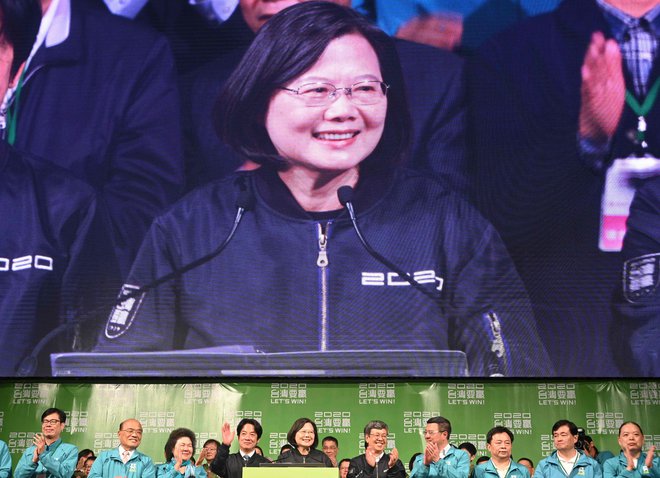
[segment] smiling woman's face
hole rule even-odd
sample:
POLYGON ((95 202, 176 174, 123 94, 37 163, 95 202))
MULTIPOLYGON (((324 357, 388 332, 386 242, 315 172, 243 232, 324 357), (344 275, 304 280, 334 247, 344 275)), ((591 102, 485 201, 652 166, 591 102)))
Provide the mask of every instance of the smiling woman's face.
MULTIPOLYGON (((266 116, 266 126, 269 136, 279 155, 283 157, 290 168, 299 168, 319 172, 341 172, 355 168, 373 152, 381 138, 384 129, 387 107, 386 96, 374 104, 363 105, 354 103, 342 89, 333 100, 322 106, 309 106, 302 97, 290 91, 280 89, 271 97, 266 116)), ((371 81, 368 87, 380 87, 377 82, 383 80, 377 55, 369 43, 363 36, 354 33, 345 35, 331 41, 317 62, 307 71, 284 86, 296 90, 305 85, 316 83, 331 84, 338 88, 346 88, 363 81, 371 81)))

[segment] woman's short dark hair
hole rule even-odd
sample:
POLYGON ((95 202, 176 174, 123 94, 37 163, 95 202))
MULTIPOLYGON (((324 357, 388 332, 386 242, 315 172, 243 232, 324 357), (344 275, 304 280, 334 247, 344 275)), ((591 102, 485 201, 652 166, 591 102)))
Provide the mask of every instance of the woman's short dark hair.
POLYGON ((192 454, 194 457, 195 451, 196 437, 194 432, 192 430, 185 428, 177 428, 171 432, 165 445, 165 454, 167 462, 171 461, 173 457, 173 451, 177 441, 181 438, 187 437, 191 440, 192 444, 192 454))
POLYGON ((14 56, 10 71, 10 78, 16 74, 20 66, 28 57, 33 45, 38 32, 42 16, 41 5, 39 0, 0 0, 0 38, 5 40, 8 44, 12 46, 14 56))
POLYGON ((318 432, 316 424, 312 420, 308 418, 298 418, 293 424, 287 434, 287 441, 293 445, 298 446, 295 435, 299 431, 308 423, 312 425, 314 432, 314 439, 311 448, 314 449, 317 447, 319 439, 318 438, 318 432))
POLYGON ((265 126, 265 118, 271 98, 276 90, 307 71, 315 64, 331 41, 348 34, 356 33, 364 37, 374 49, 379 62, 383 81, 389 85, 387 113, 383 134, 374 152, 363 162, 362 167, 369 169, 388 169, 403 161, 407 154, 410 141, 411 124, 406 98, 402 71, 393 41, 389 36, 356 11, 325 1, 312 1, 293 5, 279 12, 262 27, 238 66, 226 83, 216 108, 215 115, 216 127, 222 139, 244 157, 261 164, 268 163, 282 164, 282 159, 278 154, 270 139, 265 126))

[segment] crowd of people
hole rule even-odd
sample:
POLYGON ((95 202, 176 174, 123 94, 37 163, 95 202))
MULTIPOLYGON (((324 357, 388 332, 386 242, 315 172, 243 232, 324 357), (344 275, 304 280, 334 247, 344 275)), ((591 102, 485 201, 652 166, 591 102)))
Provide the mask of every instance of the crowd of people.
MULTIPOLYGON (((233 431, 229 423, 223 423, 220 440, 206 440, 196 460, 195 452, 197 444, 195 433, 187 428, 176 428, 170 434, 164 448, 164 462, 156 465, 152 458, 138 451, 143 437, 142 424, 134 418, 120 422, 118 431, 119 447, 100 451, 97 457, 91 449, 78 450, 76 446, 62 441, 61 435, 66 425, 66 413, 56 408, 50 408, 43 412, 41 419, 42 431, 34 435, 33 445, 25 450, 14 470, 15 478, 111 478, 120 477, 143 478, 241 478, 245 467, 285 466, 337 467, 339 478, 377 477, 482 478, 656 478, 660 476, 660 457, 656 457, 654 445, 645 450, 643 428, 631 420, 620 425, 618 441, 621 450, 617 457, 608 452, 598 452, 593 443, 573 422, 562 418, 553 425, 551 432, 555 450, 536 465, 529 457, 514 460, 512 449, 515 434, 504 426, 494 426, 485 434, 489 456, 481 457, 472 465, 477 449, 470 443, 462 443, 458 448, 450 443, 452 426, 449 420, 439 415, 428 419, 423 434, 426 445, 423 451, 413 454, 407 469, 399 458, 399 451, 388 442, 389 426, 381 420, 372 420, 365 425, 363 436, 364 453, 352 458, 338 459, 339 443, 335 436, 322 439, 323 452, 319 448, 318 430, 313 420, 306 418, 295 419, 285 439, 279 456, 274 459, 267 458, 258 444, 263 432, 261 422, 248 418, 242 419, 233 431), (238 451, 230 453, 236 439, 238 451)), ((0 478, 12 477, 12 462, 6 444, 0 440, 0 478)))
POLYGON ((49 353, 73 351, 119 352, 231 347, 244 352, 274 352, 391 349, 463 351, 472 376, 659 375, 660 357, 651 345, 660 340, 660 237, 658 221, 660 114, 654 105, 660 84, 657 50, 660 27, 660 0, 571 0, 548 3, 548 12, 516 23, 460 57, 455 41, 445 50, 388 36, 348 0, 187 2, 183 0, 0 0, 0 219, 3 231, 0 241, 0 375, 51 374, 49 353), (578 349, 588 368, 575 367, 573 352, 578 349))

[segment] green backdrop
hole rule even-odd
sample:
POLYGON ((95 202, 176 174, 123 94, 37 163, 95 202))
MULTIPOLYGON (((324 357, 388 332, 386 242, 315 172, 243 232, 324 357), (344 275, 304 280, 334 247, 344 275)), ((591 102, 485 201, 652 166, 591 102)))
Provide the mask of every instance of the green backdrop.
POLYGON ((21 452, 30 444, 33 433, 40 430, 39 417, 43 410, 51 406, 62 408, 68 415, 64 439, 82 448, 91 448, 97 451, 116 446, 118 423, 133 416, 141 421, 145 432, 140 449, 158 462, 163 461, 163 447, 170 429, 182 426, 192 428, 197 434, 199 446, 209 437, 221 440, 220 429, 223 420, 235 425, 243 417, 256 418, 265 428, 260 444, 270 458, 276 457, 292 422, 299 417, 305 416, 314 420, 319 428, 319 436, 333 435, 340 440, 339 458, 359 455, 362 441, 361 431, 368 420, 377 419, 385 420, 390 428, 389 447, 396 446, 405 464, 413 453, 423 449, 422 431, 427 417, 441 414, 451 420, 453 429, 450 441, 457 445, 465 440, 474 443, 481 454, 486 454, 485 434, 493 425, 505 425, 515 433, 514 456, 528 456, 536 462, 552 451, 551 426, 558 419, 567 418, 586 429, 600 450, 618 451, 616 438, 618 427, 623 421, 632 420, 643 425, 647 446, 653 444, 660 448, 660 400, 658 393, 660 381, 550 381, 546 382, 474 381, 311 381, 296 380, 271 382, 177 383, 0 383, 0 438, 8 444, 16 465, 21 452))

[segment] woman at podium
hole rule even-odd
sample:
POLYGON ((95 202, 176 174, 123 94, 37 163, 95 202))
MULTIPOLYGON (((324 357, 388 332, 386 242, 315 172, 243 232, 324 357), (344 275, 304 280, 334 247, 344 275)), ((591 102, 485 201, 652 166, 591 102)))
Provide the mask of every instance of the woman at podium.
POLYGON ((447 185, 428 175, 402 169, 412 132, 402 73, 393 40, 355 11, 329 2, 304 2, 285 9, 266 22, 225 87, 219 103, 217 122, 223 139, 258 167, 206 185, 190 194, 154 222, 120 296, 127 298, 111 312, 98 351, 147 351, 232 346, 259 353, 391 350, 456 351, 465 354, 470 375, 548 375, 552 369, 537 333, 531 307, 516 270, 494 228, 447 185))
POLYGON ((293 446, 292 450, 280 455, 275 463, 291 463, 305 465, 333 467, 332 461, 326 454, 316 448, 319 441, 316 424, 308 418, 300 418, 295 421, 287 434, 287 441, 293 446))

